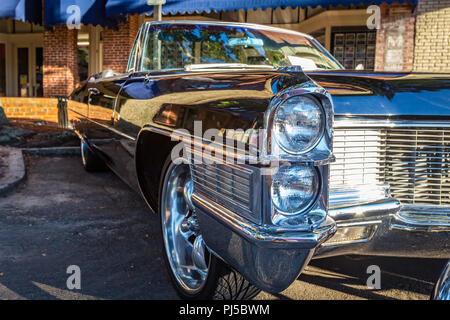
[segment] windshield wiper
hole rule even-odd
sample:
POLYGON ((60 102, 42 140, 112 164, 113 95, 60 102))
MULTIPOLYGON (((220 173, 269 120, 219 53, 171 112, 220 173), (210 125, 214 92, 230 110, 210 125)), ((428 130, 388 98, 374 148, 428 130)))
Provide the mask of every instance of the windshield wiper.
POLYGON ((216 63, 212 64, 193 64, 185 65, 185 71, 196 71, 200 70, 219 69, 267 69, 271 70, 275 68, 274 67, 269 65, 251 65, 239 63, 216 63))

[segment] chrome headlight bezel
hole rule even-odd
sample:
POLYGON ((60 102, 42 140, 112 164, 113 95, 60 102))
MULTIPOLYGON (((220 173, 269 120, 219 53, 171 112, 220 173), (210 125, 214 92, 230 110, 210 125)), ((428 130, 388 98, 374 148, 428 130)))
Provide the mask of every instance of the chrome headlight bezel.
POLYGON ((267 130, 263 141, 261 150, 264 158, 269 162, 284 160, 288 161, 308 163, 316 165, 323 165, 335 161, 332 152, 332 139, 333 131, 332 127, 334 116, 332 99, 330 94, 324 89, 312 81, 310 81, 291 87, 279 92, 270 102, 269 108, 266 111, 264 118, 264 126, 267 130), (289 99, 296 96, 306 96, 312 99, 320 106, 323 113, 322 128, 316 141, 307 149, 297 153, 287 152, 279 146, 273 135, 274 116, 280 104, 289 99))
POLYGON ((292 167, 307 166, 314 170, 317 178, 316 179, 317 184, 314 188, 314 194, 298 212, 287 214, 274 205, 272 197, 272 183, 274 179, 277 179, 276 174, 271 175, 266 186, 267 190, 267 195, 270 199, 270 210, 269 210, 266 222, 279 228, 303 230, 310 230, 324 221, 327 215, 327 211, 326 209, 328 201, 327 197, 321 196, 328 193, 328 189, 327 182, 323 179, 329 175, 327 175, 328 169, 326 166, 311 166, 303 164, 296 163, 292 164, 282 164, 281 166, 287 165, 292 167))
MULTIPOLYGON (((324 108, 322 104, 317 98, 310 94, 303 94, 301 95, 289 95, 280 101, 277 105, 272 117, 271 135, 277 146, 284 152, 291 155, 300 155, 305 154, 315 148, 320 141, 324 134, 325 129, 326 125, 326 114, 324 108), (320 115, 318 121, 318 127, 317 134, 308 142, 304 148, 294 149, 289 148, 281 142, 280 133, 276 133, 276 128, 277 116, 284 104, 293 99, 305 99, 309 100, 314 104, 318 111, 320 115)), ((272 152, 275 150, 272 148, 272 152)))
MULTIPOLYGON (((287 165, 283 165, 278 168, 277 173, 273 176, 271 180, 270 189, 273 211, 282 215, 286 217, 292 217, 300 215, 305 212, 316 202, 317 198, 320 193, 321 189, 321 179, 320 174, 316 167, 312 166, 300 166, 296 165, 292 166, 287 165), (292 173, 289 171, 295 171, 297 170, 303 171, 303 173, 307 172, 311 173, 311 190, 310 194, 307 199, 306 199, 293 210, 288 210, 285 208, 281 208, 281 204, 277 204, 276 197, 277 197, 274 193, 274 184, 280 181, 290 183, 292 182, 289 176, 292 173)), ((299 171, 294 173, 300 173, 299 171)), ((281 198, 283 196, 277 196, 281 198)), ((307 192, 302 192, 305 194, 307 192)))

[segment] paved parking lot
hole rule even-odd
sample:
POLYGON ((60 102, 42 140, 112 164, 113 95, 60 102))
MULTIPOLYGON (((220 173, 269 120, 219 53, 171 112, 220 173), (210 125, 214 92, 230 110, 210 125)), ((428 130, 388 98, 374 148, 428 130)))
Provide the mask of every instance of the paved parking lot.
MULTIPOLYGON (((27 158, 28 168, 27 179, 18 189, 0 198, 0 299, 177 299, 176 295, 170 284, 161 256, 158 220, 147 208, 143 200, 110 172, 89 174, 84 171, 78 157, 43 157, 33 156, 27 158), (81 270, 81 290, 68 290, 66 286, 67 277, 66 270, 69 265, 78 265, 81 270)), ((313 261, 304 274, 288 289, 277 295, 262 293, 256 299, 428 299, 434 282, 444 264, 443 260, 402 259, 372 257, 347 256, 313 261), (382 271, 381 290, 371 291, 365 287, 367 276, 366 267, 373 264, 379 265, 382 271)))

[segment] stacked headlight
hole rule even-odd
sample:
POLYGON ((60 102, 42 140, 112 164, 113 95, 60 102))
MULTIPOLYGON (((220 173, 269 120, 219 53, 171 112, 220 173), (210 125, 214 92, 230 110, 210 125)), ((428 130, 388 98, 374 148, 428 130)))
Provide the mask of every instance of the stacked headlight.
POLYGON ((296 154, 307 152, 318 142, 323 132, 324 120, 324 115, 322 107, 314 98, 303 95, 298 95, 287 99, 277 107, 274 115, 273 124, 273 136, 278 145, 286 152, 296 154))
POLYGON ((296 215, 302 212, 312 204, 318 194, 320 183, 320 179, 317 170, 311 166, 280 166, 277 172, 272 179, 271 192, 272 202, 277 212, 283 215, 288 216, 296 215))

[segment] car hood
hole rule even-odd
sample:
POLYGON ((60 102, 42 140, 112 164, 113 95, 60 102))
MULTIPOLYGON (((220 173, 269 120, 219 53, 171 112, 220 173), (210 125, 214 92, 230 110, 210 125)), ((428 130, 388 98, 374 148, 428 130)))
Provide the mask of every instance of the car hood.
POLYGON ((307 74, 315 81, 330 92, 333 97, 336 115, 409 116, 450 116, 450 74, 400 73, 376 73, 340 71, 334 72, 312 72, 307 74))

